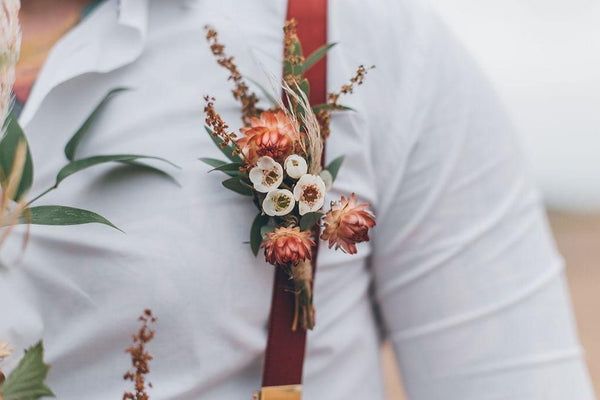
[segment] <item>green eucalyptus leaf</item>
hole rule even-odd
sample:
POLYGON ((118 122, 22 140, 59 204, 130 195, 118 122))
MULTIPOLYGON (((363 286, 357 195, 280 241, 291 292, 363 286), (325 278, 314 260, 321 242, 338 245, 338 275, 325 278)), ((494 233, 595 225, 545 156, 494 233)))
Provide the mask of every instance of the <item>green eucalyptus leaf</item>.
POLYGON ((235 162, 237 163, 229 163, 216 167, 208 172, 216 171, 220 171, 223 172, 228 175, 234 177, 244 177, 245 175, 240 171, 240 167, 242 167, 243 163, 239 163, 235 162))
POLYGON ((26 157, 19 184, 17 189, 11 200, 19 201, 27 192, 31 188, 33 181, 33 163, 26 137, 21 128, 15 115, 10 112, 5 124, 5 133, 0 141, 0 175, 2 187, 5 188, 12 173, 19 173, 12 170, 16 153, 20 143, 25 143, 26 149, 26 157))
POLYGON ((215 144, 227 158, 233 162, 242 162, 241 156, 237 155, 233 156, 232 154, 234 149, 233 146, 229 145, 222 147, 221 144, 223 140, 217 136, 213 136, 213 131, 209 127, 205 125, 205 129, 208 134, 215 144))
POLYGON ((259 88, 261 91, 265 96, 272 104, 273 105, 277 105, 278 103, 274 96, 263 86, 256 81, 248 77, 246 77, 246 79, 259 88))
POLYGON ((293 71, 292 70, 292 64, 288 61, 284 61, 283 65, 284 67, 284 76, 292 75, 293 71))
POLYGON ((276 227, 270 224, 266 224, 268 225, 264 225, 261 229, 261 238, 262 236, 263 240, 267 233, 270 233, 274 231, 275 228, 276 227))
POLYGON ((334 105, 326 103, 322 103, 324 104, 319 104, 312 107, 313 113, 317 113, 322 110, 325 109, 332 111, 356 111, 356 110, 350 107, 342 105, 334 105))
POLYGON ((19 224, 48 225, 76 225, 92 223, 99 223, 121 230, 105 218, 93 212, 87 210, 64 206, 52 205, 45 205, 27 208, 19 220, 19 224))
POLYGON ((55 187, 57 187, 64 179, 73 174, 84 169, 97 165, 110 162, 121 162, 121 163, 133 161, 141 159, 147 159, 158 160, 179 168, 178 166, 163 158, 151 156, 128 154, 119 154, 117 155, 108 155, 94 156, 73 161, 68 164, 59 171, 56 178, 55 187))
POLYGON ((120 163, 130 166, 137 169, 150 172, 155 174, 160 175, 172 181, 176 185, 181 187, 180 183, 178 182, 176 178, 167 172, 161 169, 154 166, 133 160, 126 161, 120 161, 120 163))
POLYGON ((303 79, 300 84, 299 87, 299 88, 306 96, 306 98, 309 98, 310 94, 310 85, 307 79, 303 79))
POLYGON ((307 213, 301 217, 299 225, 301 230, 304 231, 311 230, 319 221, 323 215, 323 213, 321 212, 310 212, 308 213, 307 213))
POLYGON ((4 400, 36 400, 45 397, 54 397, 53 392, 45 385, 44 381, 48 373, 49 367, 44 361, 44 349, 41 341, 34 346, 28 349, 23 357, 15 369, 0 387, 0 391, 4 400))
POLYGON ((221 166, 224 165, 228 164, 227 162, 220 160, 212 158, 204 157, 198 159, 200 160, 212 167, 216 168, 221 166))
POLYGON ((321 59, 325 56, 328 51, 338 43, 329 43, 331 44, 326 44, 322 46, 309 55, 306 59, 303 64, 303 71, 305 72, 321 59))
POLYGON ((228 179, 227 179, 222 182, 223 186, 239 194, 247 196, 253 196, 253 188, 242 180, 241 178, 237 177, 233 177, 228 179))
POLYGON ((233 171, 239 172, 239 168, 244 164, 241 163, 236 162, 232 163, 229 163, 216 167, 210 171, 225 171, 223 172, 230 171, 228 172, 233 171))
POLYGON ((338 174, 340 168, 344 160, 345 156, 340 156, 329 163, 325 169, 329 171, 332 176, 334 182, 338 174))
POLYGON ((260 245, 261 245, 263 241, 262 228, 269 223, 269 216, 263 215, 260 211, 255 218, 251 227, 250 238, 250 243, 253 254, 257 256, 260 249, 260 245))
POLYGON ((95 108, 71 138, 65 147, 64 152, 68 160, 73 161, 75 157, 76 150, 80 142, 88 132, 102 110, 108 102, 115 94, 123 91, 130 90, 129 88, 121 87, 110 90, 95 108))

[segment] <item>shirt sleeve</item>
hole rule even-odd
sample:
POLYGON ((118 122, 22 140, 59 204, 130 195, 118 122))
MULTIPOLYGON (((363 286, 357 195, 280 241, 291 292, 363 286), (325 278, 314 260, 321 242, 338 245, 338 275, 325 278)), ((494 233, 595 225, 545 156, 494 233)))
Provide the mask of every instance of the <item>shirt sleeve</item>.
MULTIPOLYGON (((398 129, 390 128, 383 156, 377 167, 379 174, 378 224, 374 231, 372 256, 375 294, 389 337, 393 343, 410 400, 457 399, 465 400, 502 399, 553 400, 594 398, 576 331, 561 258, 556 252, 539 197, 528 179, 526 166, 518 149, 511 125, 486 80, 435 16, 430 16, 417 62, 412 63, 419 80, 407 101, 395 101, 406 108, 389 111, 393 115, 403 115, 408 124, 398 122, 398 129)), ((411 75, 410 67, 401 72, 411 75)))

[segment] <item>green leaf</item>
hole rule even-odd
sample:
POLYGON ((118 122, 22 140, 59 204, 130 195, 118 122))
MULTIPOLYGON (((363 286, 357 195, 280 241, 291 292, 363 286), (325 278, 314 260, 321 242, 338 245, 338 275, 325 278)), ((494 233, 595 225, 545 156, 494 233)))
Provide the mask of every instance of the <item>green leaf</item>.
POLYGON ((13 172, 13 166, 16 153, 18 147, 21 142, 25 143, 26 149, 26 157, 25 162, 18 187, 14 195, 11 200, 19 201, 31 187, 33 182, 33 163, 26 137, 18 123, 16 116, 11 112, 7 118, 5 129, 5 133, 0 142, 0 174, 2 187, 5 188, 9 178, 13 172))
POLYGON ((238 169, 244 164, 235 162, 236 163, 230 163, 215 159, 211 158, 200 158, 200 160, 213 167, 215 167, 207 172, 218 171, 223 172, 228 175, 234 177, 242 177, 245 175, 238 169))
POLYGON ((181 188, 181 185, 174 176, 161 169, 151 165, 136 161, 120 161, 120 163, 125 164, 134 168, 138 168, 140 170, 144 170, 155 174, 160 175, 170 180, 175 184, 181 188))
POLYGON ((220 160, 212 158, 203 157, 198 159, 211 166, 215 168, 228 164, 227 162, 220 160))
POLYGON ((284 67, 284 77, 290 75, 292 75, 293 71, 292 70, 292 64, 288 61, 284 61, 283 65, 284 67))
POLYGON ((310 94, 310 85, 307 79, 303 79, 300 84, 299 87, 299 88, 306 96, 306 98, 309 98, 310 94))
POLYGON ((265 237, 267 233, 273 232, 275 228, 275 226, 268 224, 269 225, 264 225, 261 229, 261 235, 263 238, 265 237))
POLYGON ((242 158, 238 155, 234 156, 232 155, 234 148, 230 145, 225 146, 221 148, 222 139, 217 136, 213 136, 213 131, 209 127, 205 125, 205 129, 208 134, 215 144, 227 158, 233 162, 242 162, 242 158))
POLYGON ((59 171, 56 178, 55 187, 57 187, 64 179, 73 174, 84 169, 97 165, 109 162, 119 162, 123 163, 141 159, 149 159, 158 160, 179 168, 178 166, 163 158, 150 156, 127 154, 120 154, 116 155, 108 155, 94 156, 73 161, 68 164, 59 171))
POLYGON ((210 171, 217 171, 230 172, 232 171, 239 172, 239 168, 244 164, 241 163, 236 162, 232 163, 229 163, 216 167, 210 171))
POLYGON ((329 43, 331 44, 326 44, 322 46, 309 55, 306 59, 303 64, 303 71, 305 72, 321 59, 325 56, 328 51, 338 43, 329 43))
POLYGON ((25 355, 14 370, 0 387, 1 392, 4 400, 36 400, 45 397, 54 397, 53 392, 44 384, 49 368, 43 361, 44 351, 42 342, 41 341, 26 351, 25 355))
POLYGON ((259 88, 261 91, 265 96, 273 105, 277 105, 278 103, 274 96, 263 86, 256 81, 248 77, 246 77, 246 79, 259 88))
POLYGON ((92 223, 99 223, 121 230, 105 218, 93 212, 87 210, 64 206, 51 205, 28 207, 18 221, 21 224, 48 225, 76 225, 92 223))
POLYGON ((216 167, 208 172, 216 171, 220 171, 223 172, 228 175, 234 177, 244 177, 244 174, 240 171, 240 167, 244 164, 235 162, 236 163, 229 163, 216 167))
POLYGON ((222 182, 223 186, 239 194, 247 196, 253 196, 253 188, 249 185, 241 180, 241 178, 237 177, 232 177, 222 182))
POLYGON ((260 249, 260 245, 261 245, 263 241, 262 228, 269 223, 269 216, 263 215, 260 211, 255 218, 251 227, 250 236, 250 243, 253 254, 257 256, 260 249))
POLYGON ((311 212, 307 213, 301 217, 299 225, 300 225, 300 229, 303 231, 311 230, 319 221, 323 215, 323 213, 321 212, 311 212))
POLYGON ((80 142, 88 132, 103 108, 113 96, 116 93, 128 90, 130 88, 118 87, 109 91, 83 123, 71 138, 65 147, 64 152, 68 160, 73 161, 75 157, 75 153, 80 142))
POLYGON ((330 162, 330 163, 325 169, 329 171, 332 176, 334 182, 338 174, 338 172, 344 160, 345 156, 341 156, 330 162))
POLYGON ((341 105, 334 106, 334 105, 326 103, 322 103, 324 104, 319 104, 312 107, 312 109, 314 113, 318 113, 320 110, 325 109, 332 111, 356 111, 356 110, 350 107, 341 105))

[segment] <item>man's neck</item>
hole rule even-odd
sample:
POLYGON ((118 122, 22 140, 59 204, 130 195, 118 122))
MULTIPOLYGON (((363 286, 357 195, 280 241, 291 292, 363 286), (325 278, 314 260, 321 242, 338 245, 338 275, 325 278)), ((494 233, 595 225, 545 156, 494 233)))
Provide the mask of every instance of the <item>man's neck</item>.
POLYGON ((18 101, 22 102, 26 101, 32 86, 51 49, 60 38, 80 21, 82 13, 86 6, 94 1, 91 0, 22 0, 21 10, 19 15, 23 37, 22 41, 21 56, 17 67, 14 91, 18 101))

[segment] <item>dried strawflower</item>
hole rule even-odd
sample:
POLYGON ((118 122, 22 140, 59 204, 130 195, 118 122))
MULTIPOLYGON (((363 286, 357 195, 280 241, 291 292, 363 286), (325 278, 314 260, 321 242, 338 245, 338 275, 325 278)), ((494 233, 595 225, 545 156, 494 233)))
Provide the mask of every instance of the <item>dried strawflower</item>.
POLYGON ((376 225, 374 214, 366 209, 370 205, 367 203, 357 204, 356 197, 353 192, 348 200, 342 196, 340 202, 332 204, 331 210, 326 214, 323 220, 325 228, 320 238, 328 241, 329 248, 335 245, 335 249, 341 248, 346 253, 353 254, 357 253, 356 244, 362 242, 369 240, 368 230, 376 225))
POLYGON ((279 163, 283 163, 288 156, 294 153, 301 148, 301 136, 298 124, 294 119, 282 111, 275 112, 265 112, 261 113, 260 118, 250 118, 249 122, 250 126, 240 129, 244 136, 236 141, 236 145, 240 148, 247 166, 254 166, 259 157, 266 156, 270 157, 279 163))
MULTIPOLYGON (((123 400, 148 400, 149 396, 146 391, 146 375, 150 372, 149 363, 153 358, 146 350, 146 345, 155 337, 155 331, 149 328, 149 324, 157 322, 157 318, 153 316, 152 311, 147 308, 139 318, 142 323, 142 325, 137 333, 133 335, 133 345, 125 350, 131 355, 132 369, 124 374, 123 379, 134 382, 134 392, 125 392, 123 396, 123 400)), ((148 383, 148 387, 152 388, 152 383, 148 383)))
POLYGON ((218 39, 218 35, 215 29, 206 25, 206 38, 210 46, 211 51, 217 59, 218 64, 225 68, 229 71, 230 75, 228 79, 234 81, 235 87, 232 91, 234 98, 242 103, 242 120, 244 125, 248 125, 250 117, 258 115, 259 111, 256 106, 259 100, 255 93, 249 91, 249 89, 237 67, 233 61, 234 57, 227 56, 224 50, 225 46, 219 43, 218 39))
POLYGON ((299 227, 278 227, 272 232, 266 234, 267 238, 261 246, 265 251, 265 255, 266 261, 274 265, 285 266, 291 266, 296 265, 305 260, 311 260, 312 256, 312 249, 316 244, 311 235, 311 231, 301 231, 299 227))

